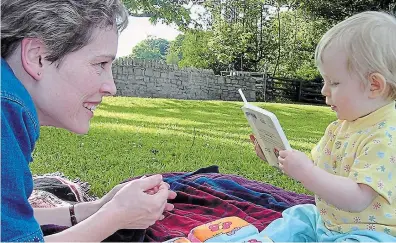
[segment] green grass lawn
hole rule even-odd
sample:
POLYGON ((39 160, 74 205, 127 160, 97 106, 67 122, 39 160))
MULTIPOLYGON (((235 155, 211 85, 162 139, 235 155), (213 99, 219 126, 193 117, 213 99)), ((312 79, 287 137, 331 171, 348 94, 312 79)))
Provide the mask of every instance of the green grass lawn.
MULTIPOLYGON (((94 114, 89 135, 76 135, 64 130, 46 127, 41 129, 41 136, 34 153, 34 161, 31 166, 34 175, 59 171, 71 178, 77 177, 91 184, 91 190, 96 196, 101 196, 119 182, 130 177, 153 173, 189 171, 212 165, 219 165, 221 173, 241 175, 247 178, 265 182, 300 193, 308 193, 299 183, 289 178, 256 157, 253 147, 249 140, 250 128, 241 109, 242 102, 207 101, 193 101, 166 99, 151 99, 118 97, 106 98, 94 114)), ((320 138, 329 122, 335 119, 335 115, 327 107, 289 104, 255 103, 257 105, 274 112, 278 117, 293 148, 309 153, 311 149, 320 138)))

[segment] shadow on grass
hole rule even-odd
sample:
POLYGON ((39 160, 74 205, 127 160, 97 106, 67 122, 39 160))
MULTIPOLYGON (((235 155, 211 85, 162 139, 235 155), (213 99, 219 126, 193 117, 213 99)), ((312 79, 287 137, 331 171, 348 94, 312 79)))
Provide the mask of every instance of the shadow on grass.
POLYGON ((198 104, 200 103, 194 103, 194 105, 190 105, 182 106, 183 105, 175 106, 169 106, 143 107, 139 106, 135 107, 128 107, 116 105, 105 104, 100 105, 100 108, 109 112, 127 113, 136 114, 140 114, 158 117, 168 117, 177 118, 185 120, 195 121, 212 121, 221 120, 227 117, 227 120, 236 121, 242 121, 244 117, 243 113, 239 106, 234 105, 225 103, 224 102, 225 106, 220 106, 215 104, 211 105, 206 105, 204 106, 198 104), (178 110, 176 112, 171 110, 178 110))

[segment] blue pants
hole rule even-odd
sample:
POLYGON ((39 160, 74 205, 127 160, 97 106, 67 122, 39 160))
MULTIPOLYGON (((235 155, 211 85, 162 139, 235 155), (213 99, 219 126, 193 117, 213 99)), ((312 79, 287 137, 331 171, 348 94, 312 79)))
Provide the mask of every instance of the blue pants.
POLYGON ((259 234, 267 236, 275 242, 396 242, 396 237, 380 232, 365 230, 359 230, 347 233, 340 233, 329 230, 326 228, 315 205, 308 204, 304 205, 299 205, 286 209, 282 214, 283 217, 274 221, 259 234))

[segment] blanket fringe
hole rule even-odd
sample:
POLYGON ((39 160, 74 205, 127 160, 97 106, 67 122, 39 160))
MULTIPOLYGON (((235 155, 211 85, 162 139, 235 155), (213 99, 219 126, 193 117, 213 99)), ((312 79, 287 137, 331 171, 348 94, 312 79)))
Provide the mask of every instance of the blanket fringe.
POLYGON ((90 189, 91 189, 91 185, 87 182, 82 181, 81 179, 77 177, 78 178, 73 179, 73 180, 66 176, 61 172, 58 172, 57 170, 57 172, 41 174, 42 175, 33 175, 33 179, 41 177, 59 177, 63 179, 64 180, 71 182, 75 184, 79 187, 80 190, 79 191, 81 192, 83 201, 93 201, 99 199, 97 196, 91 194, 90 189))

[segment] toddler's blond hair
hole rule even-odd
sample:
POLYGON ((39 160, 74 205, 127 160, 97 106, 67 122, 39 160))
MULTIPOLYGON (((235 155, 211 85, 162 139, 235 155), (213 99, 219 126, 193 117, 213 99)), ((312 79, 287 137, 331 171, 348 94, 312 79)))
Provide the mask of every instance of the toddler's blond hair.
POLYGON ((387 97, 396 101, 396 17, 383 12, 367 11, 352 16, 332 27, 321 39, 315 51, 315 61, 320 71, 323 64, 323 53, 330 44, 336 44, 342 47, 345 52, 348 59, 348 71, 353 72, 366 84, 368 79, 369 74, 377 72, 384 76, 390 87, 387 97))

